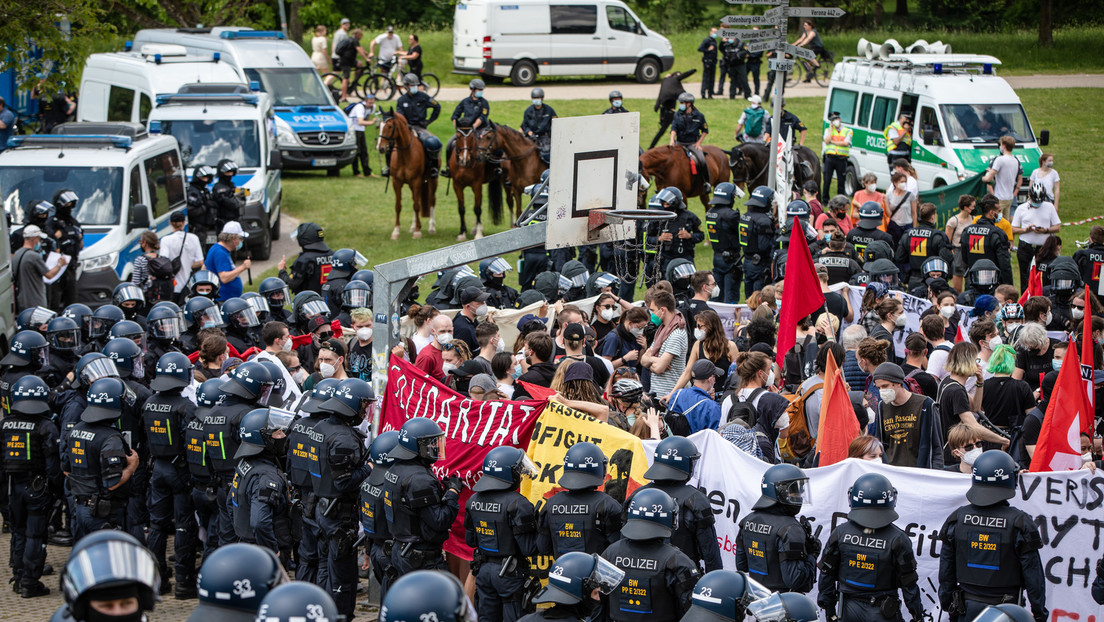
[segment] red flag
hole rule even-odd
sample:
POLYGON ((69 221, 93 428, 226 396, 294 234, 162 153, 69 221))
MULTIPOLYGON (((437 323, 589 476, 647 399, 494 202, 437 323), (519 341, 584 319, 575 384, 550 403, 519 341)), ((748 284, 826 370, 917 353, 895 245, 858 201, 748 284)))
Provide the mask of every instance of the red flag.
POLYGON ((1082 465, 1080 446, 1081 419, 1086 409, 1085 391, 1081 381, 1080 364, 1076 350, 1071 344, 1064 359, 1046 411, 1030 467, 1030 472, 1073 470, 1079 469, 1082 465))
POLYGON ((312 343, 314 337, 310 334, 306 334, 304 335, 298 335, 292 336, 293 347, 297 348, 307 344, 312 343))
POLYGON ((962 333, 962 329, 961 325, 956 325, 955 343, 960 343, 964 341, 964 338, 962 333))
POLYGON ((1092 334, 1092 299, 1089 285, 1085 284, 1084 305, 1086 313, 1083 319, 1083 331, 1081 347, 1081 362, 1080 366, 1081 376, 1085 383, 1086 407, 1082 412, 1081 431, 1093 437, 1094 403, 1094 354, 1093 350, 1094 342, 1092 334))
POLYGON ((829 351, 825 372, 825 384, 822 397, 817 442, 817 447, 820 454, 819 466, 827 466, 847 459, 849 444, 862 433, 854 413, 846 384, 833 356, 829 351))
POLYGON ((791 230, 787 258, 784 287, 779 319, 779 328, 776 353, 780 361, 796 342, 796 331, 798 322, 825 304, 825 300, 806 239, 799 219, 795 216, 791 230))
POLYGON ((544 401, 553 396, 556 392, 552 389, 533 384, 526 381, 519 381, 519 382, 531 398, 533 400, 540 401, 544 401))
POLYGON ((1023 305, 1030 296, 1043 296, 1043 288, 1041 278, 1041 274, 1032 262, 1029 277, 1029 281, 1027 286, 1019 300, 1019 304, 1023 305))

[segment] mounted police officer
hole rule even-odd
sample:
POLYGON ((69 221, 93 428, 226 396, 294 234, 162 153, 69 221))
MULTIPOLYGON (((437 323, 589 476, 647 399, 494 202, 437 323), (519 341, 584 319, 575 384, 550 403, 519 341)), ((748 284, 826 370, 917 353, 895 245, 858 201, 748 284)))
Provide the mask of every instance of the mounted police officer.
POLYGON ((199 602, 186 622, 249 622, 254 620, 264 598, 278 586, 289 583, 289 579, 275 553, 265 547, 247 543, 235 543, 223 547, 205 557, 198 578, 199 602))
POLYGON ((537 547, 541 553, 557 557, 569 552, 600 553, 620 537, 622 505, 605 492, 597 490, 605 483, 608 459, 596 444, 580 441, 569 448, 564 457, 564 471, 557 483, 565 490, 556 493, 542 505, 538 518, 537 547))
POLYGON ((65 604, 55 612, 51 619, 72 622, 101 622, 146 620, 145 613, 154 609, 161 580, 153 556, 132 535, 112 530, 103 530, 90 535, 78 542, 71 551, 61 576, 61 589, 65 604), (104 607, 109 612, 126 611, 131 608, 126 615, 112 615, 99 610, 104 607))
POLYGON ((914 621, 923 620, 925 613, 918 586, 917 563, 909 536, 892 522, 898 518, 895 508, 898 493, 886 476, 869 472, 859 477, 848 491, 849 508, 848 521, 835 528, 829 537, 819 564, 821 573, 818 585, 818 605, 828 612, 828 619, 846 622, 896 622, 901 619, 898 591, 904 596, 905 604, 914 621))
POLYGON ((672 498, 678 507, 679 521, 672 533, 670 542, 689 557, 698 566, 704 566, 706 572, 721 569, 723 565, 718 544, 712 507, 703 493, 688 483, 696 463, 701 454, 694 443, 685 437, 673 436, 660 441, 655 448, 653 463, 643 476, 651 482, 638 489, 626 502, 626 507, 631 507, 632 500, 643 491, 653 489, 662 490, 672 498))
POLYGON ((702 143, 710 131, 704 115, 694 106, 694 96, 686 91, 678 96, 678 109, 675 114, 672 123, 669 144, 673 147, 676 143, 685 150, 694 161, 697 174, 703 180, 703 193, 709 193, 711 189, 711 178, 708 166, 708 162, 702 150, 702 143))
POLYGON ((881 205, 871 200, 861 205, 859 211, 859 222, 846 234, 846 241, 852 245, 858 254, 859 263, 864 263, 871 260, 868 256, 866 250, 867 246, 876 241, 882 241, 889 245, 890 249, 894 248, 895 244, 890 234, 877 228, 883 223, 883 209, 881 205))
POLYGON ((705 218, 707 236, 713 251, 713 272, 716 283, 721 286, 720 302, 733 304, 740 299, 740 288, 743 275, 740 263, 739 229, 740 213, 733 208, 735 198, 738 192, 736 185, 725 181, 714 189, 705 218))
POLYGON ((953 262, 953 248, 944 231, 935 227, 936 209, 935 204, 923 203, 918 210, 918 225, 907 230, 898 243, 895 262, 899 265, 908 265, 908 288, 919 287, 929 275, 922 269, 929 258, 938 257, 949 265, 953 262))
POLYGON ((199 524, 206 532, 203 555, 204 559, 208 559, 210 555, 219 545, 219 518, 220 496, 225 497, 225 491, 206 452, 206 438, 203 425, 205 419, 211 410, 222 403, 224 396, 220 388, 223 381, 218 378, 212 378, 202 383, 196 391, 196 408, 193 416, 184 421, 183 433, 185 449, 185 459, 191 482, 191 500, 199 524))
POLYGON ((475 576, 478 619, 489 622, 516 622, 522 615, 523 588, 529 569, 528 557, 536 554, 536 513, 531 502, 517 491, 522 478, 536 479, 537 469, 521 449, 502 445, 488 452, 483 462, 482 476, 475 486, 466 506, 465 521, 465 541, 475 550, 471 569, 475 576))
POLYGON ((623 106, 623 100, 622 93, 618 90, 611 90, 609 93, 608 99, 610 103, 610 107, 603 111, 602 115, 626 113, 630 111, 623 106))
MULTIPOLYGON (((477 131, 488 124, 490 105, 483 96, 485 85, 483 80, 476 78, 469 82, 470 96, 458 102, 452 114, 451 119, 455 131, 477 131)), ((456 138, 454 133, 447 142, 446 147, 445 167, 439 172, 442 177, 450 177, 448 163, 453 152, 456 138)))
POLYGON ((360 488, 359 508, 361 525, 367 538, 366 548, 372 571, 380 587, 381 600, 385 596, 394 576, 391 560, 391 553, 394 542, 391 538, 385 514, 383 488, 387 471, 394 461, 388 454, 398 443, 398 431, 390 430, 379 434, 372 442, 369 448, 369 454, 373 466, 371 474, 365 479, 360 488))
POLYGON ((216 227, 218 208, 208 187, 214 179, 215 173, 213 168, 203 165, 196 168, 186 189, 188 225, 191 232, 196 234, 205 249, 217 242, 217 235, 220 229, 216 227))
MULTIPOLYGON (((52 202, 55 209, 47 224, 45 231, 52 237, 58 252, 75 260, 83 248, 83 231, 78 221, 73 214, 79 199, 76 193, 69 189, 60 189, 54 195, 52 202)), ((63 271, 50 289, 50 307, 61 308, 77 302, 77 270, 63 271)))
POLYGON ((444 442, 444 431, 432 420, 416 416, 405 422, 399 432, 399 442, 389 453, 396 461, 388 470, 384 489, 386 518, 395 543, 392 553, 392 563, 398 577, 419 569, 447 569, 441 548, 459 511, 458 499, 463 485, 458 477, 452 476, 443 484, 434 476, 431 467, 441 456, 444 442))
POLYGON ((292 515, 293 531, 298 534, 296 577, 300 580, 321 585, 320 562, 321 551, 319 543, 320 532, 315 514, 318 499, 314 492, 314 481, 321 474, 318 459, 321 444, 325 437, 314 428, 331 414, 319 406, 331 398, 340 381, 331 377, 319 381, 301 403, 298 416, 288 429, 287 475, 294 506, 292 515))
MULTIPOLYGON (((403 78, 404 93, 398 98, 396 111, 405 117, 409 127, 421 143, 425 152, 426 174, 430 177, 436 177, 438 170, 438 158, 441 147, 440 141, 426 129, 440 116, 441 106, 431 95, 419 90, 420 78, 412 73, 407 73, 403 78)), ((381 172, 384 177, 389 176, 389 165, 385 165, 381 172)), ((383 160, 389 164, 391 149, 390 145, 383 160)))
POLYGON ((816 558, 821 545, 795 517, 804 502, 808 478, 798 467, 790 464, 780 464, 770 467, 764 474, 761 485, 762 495, 752 507, 752 512, 740 520, 735 553, 737 569, 748 573, 768 589, 775 591, 807 592, 812 588, 815 577, 816 558))
POLYGON ((44 567, 48 527, 48 513, 54 501, 51 491, 61 474, 58 454, 59 434, 57 426, 51 419, 52 414, 49 404, 50 390, 45 381, 35 375, 26 375, 15 382, 10 392, 11 412, 0 423, 4 436, 3 472, 7 491, 8 510, 6 514, 11 532, 10 557, 13 589, 26 599, 49 594, 49 589, 40 582, 44 567))
POLYGON ((522 618, 521 622, 581 622, 592 619, 599 606, 601 597, 610 595, 625 578, 626 573, 595 553, 568 552, 555 559, 548 573, 548 584, 537 593, 532 600, 533 604, 553 604, 548 608, 543 608, 522 618))
MULTIPOLYGON (((665 273, 668 264, 675 259, 686 259, 693 263, 696 244, 705 240, 705 234, 701 229, 701 221, 697 214, 686 207, 682 193, 677 187, 668 186, 656 194, 656 199, 660 204, 660 208, 674 212, 674 218, 649 222, 645 230, 645 240, 646 266, 645 272, 646 278, 665 273)), ((647 285, 652 286, 654 281, 647 285)))
POLYGON ((216 170, 217 180, 211 190, 211 195, 217 209, 215 223, 216 230, 221 231, 224 225, 228 222, 240 220, 244 210, 245 202, 243 191, 239 191, 234 182, 233 177, 237 174, 238 166, 233 160, 224 159, 217 163, 216 170))
POLYGON ((258 408, 252 410, 242 418, 240 426, 240 444, 234 456, 238 461, 229 496, 229 502, 233 508, 232 517, 234 530, 239 541, 263 546, 274 552, 289 552, 291 544, 290 519, 290 499, 287 481, 282 471, 281 461, 286 454, 286 431, 293 417, 290 412, 274 408, 258 408))
POLYGON ((986 195, 977 202, 978 211, 981 215, 976 222, 966 226, 962 231, 960 243, 967 272, 979 260, 988 259, 996 265, 999 271, 998 284, 1013 284, 1013 275, 1011 265, 1011 255, 1009 237, 995 224, 1001 213, 1000 204, 993 195, 986 195))
POLYGON ((668 494, 657 488, 636 493, 628 506, 627 520, 621 531, 622 539, 610 545, 601 556, 626 573, 620 588, 610 593, 608 617, 616 622, 638 622, 644 614, 653 622, 675 622, 690 608, 693 587, 700 576, 698 565, 680 550, 668 542, 678 524, 678 505, 668 494))
POLYGON ((524 135, 535 143, 542 161, 546 164, 550 164, 550 148, 552 120, 558 116, 552 107, 544 103, 545 94, 542 88, 536 87, 531 90, 531 105, 524 111, 522 123, 519 128, 524 135))
POLYGON ((1032 516, 1010 505, 1007 501, 1016 495, 1020 467, 1008 454, 999 450, 988 450, 977 458, 972 466, 972 483, 966 495, 969 504, 959 508, 948 517, 941 530, 939 602, 943 609, 951 614, 951 620, 972 621, 987 605, 1022 602, 1022 593, 1025 589, 1034 619, 1039 622, 1050 619, 1046 605, 1046 586, 1040 554, 1042 539, 1032 516))
POLYGON ((739 244, 742 250, 743 259, 744 289, 746 295, 761 289, 768 283, 771 252, 777 232, 777 228, 771 213, 774 202, 774 191, 766 186, 758 186, 746 203, 748 210, 739 218, 739 244))
POLYGON ((296 294, 306 290, 321 294, 323 285, 327 280, 331 268, 333 251, 324 243, 324 233, 321 226, 311 221, 299 225, 295 234, 301 251, 291 268, 291 275, 287 272, 285 260, 281 259, 278 265, 280 279, 290 286, 292 292, 296 294))
POLYGON ((829 126, 823 137, 823 182, 820 195, 826 198, 832 196, 829 190, 833 175, 837 178, 837 193, 844 194, 846 172, 849 160, 849 154, 853 139, 853 131, 849 128, 842 126, 841 115, 838 111, 832 111, 829 115, 829 126))
POLYGON ((706 573, 697 581, 692 596, 692 605, 680 622, 744 622, 747 607, 751 602, 771 596, 769 590, 758 584, 745 573, 725 570, 717 570, 706 573))

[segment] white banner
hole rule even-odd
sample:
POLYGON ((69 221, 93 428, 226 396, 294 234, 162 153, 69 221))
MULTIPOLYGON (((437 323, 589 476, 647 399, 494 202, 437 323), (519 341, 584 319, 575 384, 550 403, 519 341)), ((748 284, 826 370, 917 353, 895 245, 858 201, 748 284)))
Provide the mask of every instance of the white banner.
MULTIPOLYGON (((1040 552, 1047 585, 1047 603, 1052 621, 1071 620, 1091 621, 1100 619, 1101 607, 1092 600, 1090 591, 1097 561, 1102 557, 1104 530, 1104 474, 1074 471, 1022 475, 1018 496, 1010 503, 1032 515, 1040 529, 1044 546, 1040 552)), ((918 563, 919 584, 925 609, 937 620, 947 620, 938 603, 939 531, 947 518, 955 509, 966 503, 965 495, 971 478, 964 474, 899 467, 852 459, 831 466, 805 470, 810 479, 811 502, 804 505, 802 514, 812 521, 817 539, 825 543, 832 529, 847 519, 847 490, 860 475, 871 472, 883 473, 892 481, 899 494, 896 510, 901 517, 896 523, 912 540, 918 563)), ((734 570, 738 520, 747 514, 760 495, 761 476, 771 466, 742 452, 711 429, 689 436, 702 453, 691 483, 708 497, 716 517, 716 530, 725 567, 734 570)), ((650 462, 657 441, 644 441, 645 450, 650 462)), ((809 595, 815 599, 815 588, 809 595)))
POLYGON ((732 339, 737 327, 748 324, 751 318, 751 312, 745 304, 730 304, 708 301, 708 306, 717 313, 723 326, 728 339, 732 339))
MULTIPOLYGON (((889 295, 902 301, 906 318, 906 325, 892 331, 894 348, 897 356, 903 360, 905 356, 905 340, 910 334, 920 331, 921 314, 928 310, 933 305, 929 300, 913 296, 904 292, 893 290, 889 295)), ((841 325, 841 330, 861 320, 860 310, 863 296, 866 288, 862 286, 851 286, 846 292, 853 310, 853 321, 849 322, 844 321, 841 325)), ((969 314, 973 307, 961 305, 955 305, 959 312, 961 332, 964 340, 968 341, 968 328, 975 318, 971 318, 969 314)))

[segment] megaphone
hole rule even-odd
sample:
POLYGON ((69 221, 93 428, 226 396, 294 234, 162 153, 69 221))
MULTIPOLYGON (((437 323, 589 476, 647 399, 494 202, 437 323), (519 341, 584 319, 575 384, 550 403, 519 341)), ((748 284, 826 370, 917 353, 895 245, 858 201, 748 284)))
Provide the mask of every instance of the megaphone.
POLYGON ((860 38, 857 47, 857 52, 858 56, 870 59, 874 58, 875 54, 874 49, 874 44, 864 38, 860 38))
POLYGON ((904 51, 901 45, 894 39, 888 39, 879 47, 879 57, 883 60, 889 60, 889 56, 892 54, 900 54, 904 51))
POLYGON ((926 40, 920 39, 915 42, 906 49, 906 52, 910 54, 924 54, 928 53, 929 44, 926 40))
POLYGON ((945 44, 941 41, 938 41, 928 46, 928 53, 933 54, 952 54, 952 48, 950 44, 945 44))

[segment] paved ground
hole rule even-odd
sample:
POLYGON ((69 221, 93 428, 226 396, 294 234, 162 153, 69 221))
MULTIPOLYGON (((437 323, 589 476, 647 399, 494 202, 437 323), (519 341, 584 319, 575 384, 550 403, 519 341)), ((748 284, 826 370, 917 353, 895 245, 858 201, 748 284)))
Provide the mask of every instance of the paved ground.
MULTIPOLYGON (((300 251, 298 244, 294 237, 294 232, 301 222, 285 213, 281 217, 281 238, 272 242, 272 250, 268 261, 253 260, 250 272, 253 276, 255 284, 259 284, 260 275, 270 268, 276 266, 283 256, 287 256, 289 264, 300 251)), ((351 174, 347 168, 343 174, 351 174)))

